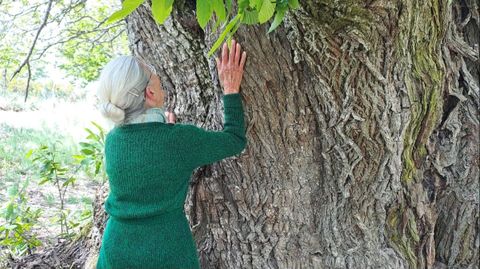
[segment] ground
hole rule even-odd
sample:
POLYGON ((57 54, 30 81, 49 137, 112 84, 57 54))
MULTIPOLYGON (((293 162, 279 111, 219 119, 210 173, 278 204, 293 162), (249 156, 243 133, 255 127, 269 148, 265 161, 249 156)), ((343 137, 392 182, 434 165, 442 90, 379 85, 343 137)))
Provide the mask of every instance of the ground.
MULTIPOLYGON (((74 102, 53 98, 31 98, 27 103, 23 103, 23 96, 3 93, 0 97, 0 208, 4 208, 9 198, 8 193, 12 191, 17 183, 21 185, 27 178, 31 180, 27 188, 27 202, 33 209, 41 208, 42 212, 38 225, 33 227, 33 232, 47 247, 54 244, 60 231, 60 225, 53 219, 58 213, 59 203, 58 192, 55 186, 50 183, 39 185, 38 168, 24 156, 30 149, 35 148, 44 143, 51 143, 55 144, 59 157, 69 168, 69 173, 74 173, 77 178, 77 182, 66 191, 66 208, 71 210, 72 214, 70 218, 77 220, 81 212, 91 210, 95 192, 103 179, 99 176, 95 177, 88 173, 81 170, 74 172, 76 166, 70 164, 74 161, 71 156, 79 152, 79 142, 84 141, 88 134, 83 128, 95 129, 89 121, 93 120, 108 129, 108 124, 97 113, 91 99, 78 100, 74 102)), ((0 217, 0 223, 5 223, 3 213, 0 217)), ((0 262, 3 257, 0 253, 0 262)))

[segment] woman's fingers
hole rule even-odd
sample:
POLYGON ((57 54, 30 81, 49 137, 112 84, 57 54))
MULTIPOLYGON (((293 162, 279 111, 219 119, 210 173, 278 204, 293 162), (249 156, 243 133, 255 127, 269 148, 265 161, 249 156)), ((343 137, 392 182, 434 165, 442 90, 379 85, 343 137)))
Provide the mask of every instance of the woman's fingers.
POLYGON ((236 43, 234 39, 232 39, 231 43, 231 47, 229 57, 229 65, 234 64, 236 47, 236 43))
POLYGON ((238 66, 240 62, 240 60, 241 46, 238 42, 236 48, 235 58, 234 62, 235 66, 238 66))
POLYGON ((243 74, 243 70, 246 60, 246 53, 244 50, 242 53, 242 48, 240 44, 234 39, 232 39, 231 44, 231 49, 228 49, 227 42, 224 42, 221 54, 221 58, 215 58, 217 65, 220 83, 224 89, 224 93, 238 93, 243 74))
POLYGON ((231 49, 228 49, 227 41, 226 43, 225 41, 222 48, 221 57, 219 58, 215 58, 217 66, 217 70, 228 65, 232 65, 234 67, 240 67, 243 69, 244 63, 245 65, 246 52, 241 50, 241 46, 240 44, 235 41, 237 40, 232 39, 231 46, 232 44, 231 49))
POLYGON ((168 116, 170 124, 171 123, 175 123, 176 121, 176 117, 174 113, 172 112, 168 114, 170 115, 168 116))
POLYGON ((167 123, 175 123, 176 121, 176 117, 174 113, 175 112, 170 112, 166 111, 165 113, 167 118, 167 123))
POLYGON ((243 51, 242 56, 240 63, 240 69, 243 70, 244 68, 245 63, 246 59, 246 51, 243 51))
POLYGON ((223 65, 227 63, 228 61, 228 55, 227 57, 228 50, 227 43, 225 42, 222 49, 222 59, 221 64, 223 65))

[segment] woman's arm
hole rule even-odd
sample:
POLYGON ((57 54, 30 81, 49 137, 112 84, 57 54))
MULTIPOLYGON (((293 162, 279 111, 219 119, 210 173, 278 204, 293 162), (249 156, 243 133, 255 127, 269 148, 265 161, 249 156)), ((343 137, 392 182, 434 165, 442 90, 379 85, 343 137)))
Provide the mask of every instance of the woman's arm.
POLYGON ((232 49, 228 51, 227 43, 223 43, 221 59, 216 57, 217 67, 220 81, 224 91, 223 99, 224 109, 224 129, 220 131, 206 130, 194 125, 183 125, 184 130, 183 134, 187 134, 191 139, 184 142, 191 148, 184 148, 188 153, 188 159, 193 168, 212 163, 220 160, 241 153, 246 146, 247 142, 245 134, 244 114, 241 96, 239 92, 246 58, 246 52, 241 53, 241 46, 232 38, 232 49))
POLYGON ((207 130, 190 124, 176 124, 184 130, 181 130, 184 143, 184 151, 187 155, 186 159, 189 165, 192 169, 219 161, 223 159, 240 153, 245 149, 247 142, 245 131, 244 117, 241 96, 238 92, 233 94, 227 94, 223 96, 224 110, 224 127, 222 131, 207 130))

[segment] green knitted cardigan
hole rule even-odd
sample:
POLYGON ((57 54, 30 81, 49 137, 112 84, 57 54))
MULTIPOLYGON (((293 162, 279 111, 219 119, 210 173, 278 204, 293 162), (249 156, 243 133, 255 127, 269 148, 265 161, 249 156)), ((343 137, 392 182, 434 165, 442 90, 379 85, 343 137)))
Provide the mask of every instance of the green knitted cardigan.
MULTIPOLYGON (((161 216, 175 215, 171 212, 183 212, 184 204, 188 189, 188 185, 193 171, 197 167, 213 163, 228 157, 239 154, 245 149, 247 141, 245 134, 244 115, 240 93, 223 94, 224 118, 224 126, 222 131, 207 130, 191 124, 177 123, 149 122, 121 125, 113 128, 107 135, 105 141, 105 165, 110 187, 110 191, 106 201, 104 207, 109 216, 120 223, 148 223, 157 218, 160 223, 166 223, 161 216)), ((124 253, 118 243, 104 242, 102 244, 103 249, 100 254, 97 268, 111 268, 129 262, 128 268, 136 268, 133 260, 137 257, 144 262, 137 268, 158 268, 177 265, 181 269, 186 263, 182 265, 188 258, 172 258, 164 264, 152 264, 159 263, 158 259, 145 257, 146 253, 152 253, 152 249, 168 249, 170 245, 154 246, 147 242, 124 253), (116 256, 124 256, 121 262, 122 257, 112 257, 114 252, 116 256)), ((181 239, 177 242, 163 242, 163 244, 182 244, 181 239)), ((174 235, 176 227, 168 227, 174 235)), ((124 240, 136 240, 132 237, 124 240)), ((191 255, 190 259, 197 258, 191 255)))

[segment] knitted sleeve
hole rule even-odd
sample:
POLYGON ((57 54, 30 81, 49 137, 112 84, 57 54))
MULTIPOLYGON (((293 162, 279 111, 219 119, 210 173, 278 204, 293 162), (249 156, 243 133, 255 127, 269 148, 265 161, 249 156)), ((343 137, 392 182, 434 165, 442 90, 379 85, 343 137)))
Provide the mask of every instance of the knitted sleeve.
POLYGON ((194 125, 186 124, 181 124, 184 129, 184 134, 188 134, 188 140, 183 144, 186 146, 185 151, 188 155, 186 159, 189 164, 194 168, 204 165, 210 164, 231 156, 241 153, 245 149, 247 141, 245 133, 244 115, 240 92, 231 94, 224 94, 222 98, 224 106, 224 126, 222 131, 207 130, 194 125))

